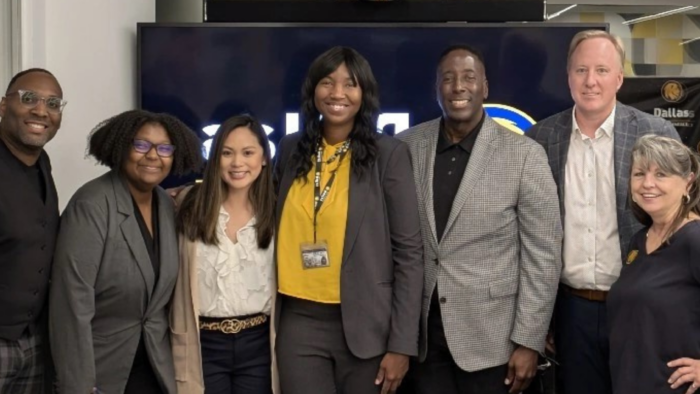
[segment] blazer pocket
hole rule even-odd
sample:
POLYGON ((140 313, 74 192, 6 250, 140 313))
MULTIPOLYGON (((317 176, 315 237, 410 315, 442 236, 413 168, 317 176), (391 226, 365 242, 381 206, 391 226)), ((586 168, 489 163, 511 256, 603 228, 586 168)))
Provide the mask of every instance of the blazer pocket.
POLYGON ((387 281, 383 281, 377 282, 377 285, 381 287, 393 287, 394 280, 389 280, 387 281))
POLYGON ((518 292, 519 283, 517 278, 509 278, 506 279, 495 281, 489 283, 489 294, 491 298, 496 298, 510 296, 514 295, 518 292))
POLYGON ((174 333, 171 329, 170 333, 175 375, 175 380, 179 382, 187 382, 188 358, 187 333, 174 333))

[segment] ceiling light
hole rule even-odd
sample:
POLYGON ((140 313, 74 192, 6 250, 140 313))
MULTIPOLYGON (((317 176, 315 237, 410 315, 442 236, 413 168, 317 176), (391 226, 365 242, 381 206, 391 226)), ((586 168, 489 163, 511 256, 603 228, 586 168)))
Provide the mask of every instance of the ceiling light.
POLYGON ((698 8, 698 6, 686 6, 683 7, 667 11, 651 15, 633 19, 626 21, 621 24, 626 25, 630 25, 634 24, 648 21, 661 18, 672 15, 686 12, 698 8))

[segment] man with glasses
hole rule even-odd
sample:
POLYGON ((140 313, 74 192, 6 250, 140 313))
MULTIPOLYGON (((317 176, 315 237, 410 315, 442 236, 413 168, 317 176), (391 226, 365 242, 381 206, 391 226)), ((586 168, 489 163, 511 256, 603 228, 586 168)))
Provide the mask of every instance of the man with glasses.
POLYGON ((51 172, 49 157, 43 148, 55 135, 60 127, 62 111, 66 103, 62 98, 62 90, 54 75, 43 69, 30 69, 14 75, 0 104, 0 393, 38 394, 51 388, 44 383, 45 360, 48 355, 45 334, 45 309, 51 265, 59 222, 58 198, 51 172))

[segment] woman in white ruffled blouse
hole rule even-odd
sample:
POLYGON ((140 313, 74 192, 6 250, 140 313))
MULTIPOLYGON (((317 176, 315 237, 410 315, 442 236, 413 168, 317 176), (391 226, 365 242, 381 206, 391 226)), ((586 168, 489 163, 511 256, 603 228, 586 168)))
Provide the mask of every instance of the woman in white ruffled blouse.
POLYGON ((243 115, 227 119, 217 131, 202 183, 182 192, 179 196, 178 228, 180 235, 181 266, 171 308, 171 331, 178 393, 199 394, 206 390, 206 394, 268 394, 272 392, 272 360, 269 319, 276 289, 273 261, 274 196, 270 166, 271 155, 268 141, 261 124, 251 116, 243 115))

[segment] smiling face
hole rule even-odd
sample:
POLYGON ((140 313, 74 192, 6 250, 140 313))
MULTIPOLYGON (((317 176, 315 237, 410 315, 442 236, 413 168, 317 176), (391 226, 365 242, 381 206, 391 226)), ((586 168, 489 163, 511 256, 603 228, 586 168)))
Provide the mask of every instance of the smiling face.
POLYGON ((30 108, 21 102, 18 90, 32 91, 38 96, 44 98, 55 97, 62 98, 62 90, 54 77, 43 72, 31 72, 20 77, 9 89, 5 97, 0 102, 0 135, 6 142, 22 152, 29 152, 40 151, 56 134, 61 125, 62 113, 48 112, 44 101, 40 101, 34 108, 30 108))
POLYGON ((264 158, 264 150, 254 132, 247 127, 237 127, 228 134, 223 143, 220 160, 220 168, 221 178, 229 191, 243 191, 248 192, 255 181, 259 177, 263 167, 267 164, 264 158))
POLYGON ((130 188, 143 192, 150 192, 164 180, 171 171, 173 160, 173 156, 167 157, 162 157, 157 154, 155 145, 162 144, 172 144, 167 131, 159 124, 149 123, 144 125, 139 129, 134 138, 136 140, 148 141, 153 145, 147 153, 139 153, 132 146, 126 159, 123 164, 122 169, 125 175, 130 188))
POLYGON ((638 163, 633 163, 632 172, 632 176, 630 182, 630 189, 634 202, 656 221, 673 218, 679 210, 682 203, 683 196, 688 193, 692 179, 692 175, 687 179, 680 176, 667 173, 660 169, 655 163, 651 163, 647 166, 643 166, 638 163))
POLYGON ((323 121, 325 125, 347 127, 353 127, 356 114, 359 112, 362 102, 362 88, 356 83, 354 78, 350 74, 345 64, 343 62, 334 72, 325 77, 320 80, 315 89, 314 98, 314 105, 323 117, 323 121))
POLYGON ((612 112, 616 102, 616 95, 623 82, 623 72, 620 57, 612 42, 605 38, 597 37, 584 40, 576 48, 571 57, 568 72, 568 82, 572 97, 576 105, 577 115, 590 116, 606 116, 612 112))
POLYGON ((447 54, 440 63, 437 70, 436 88, 438 103, 446 120, 456 123, 478 123, 483 112, 483 102, 488 96, 488 86, 483 65, 476 56, 466 50, 458 49, 447 54))

